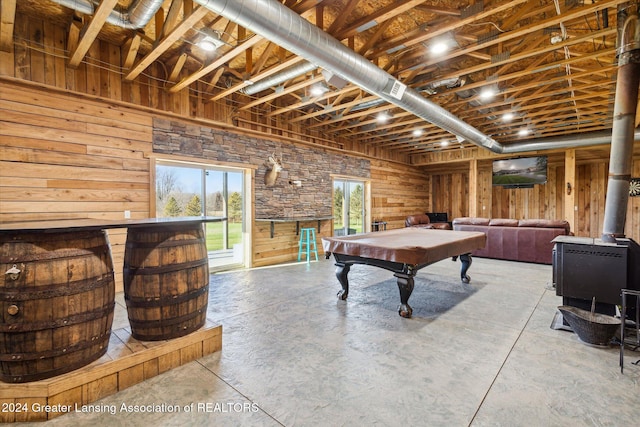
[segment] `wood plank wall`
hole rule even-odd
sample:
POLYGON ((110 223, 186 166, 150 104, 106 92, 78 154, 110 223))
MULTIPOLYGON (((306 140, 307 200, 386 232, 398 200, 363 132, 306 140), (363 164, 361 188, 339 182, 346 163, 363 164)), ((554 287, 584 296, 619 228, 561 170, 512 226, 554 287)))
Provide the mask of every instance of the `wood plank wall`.
MULTIPOLYGON (((556 161, 550 161, 548 167, 548 182, 543 185, 537 185, 530 189, 506 189, 502 187, 491 187, 491 160, 480 160, 478 164, 478 216, 490 218, 508 218, 527 219, 532 218, 565 219, 564 198, 566 197, 565 168, 563 163, 556 161)), ((608 158, 594 159, 589 156, 588 160, 581 161, 576 167, 576 183, 573 189, 576 205, 576 222, 572 230, 576 236, 593 237, 598 238, 602 235, 609 164, 608 158)), ((468 202, 468 187, 469 176, 468 167, 458 165, 452 172, 443 172, 441 163, 432 168, 424 167, 425 171, 431 175, 432 185, 431 193, 433 210, 447 212, 451 218, 469 215, 468 202)), ((628 204, 625 227, 625 235, 640 242, 640 197, 631 197, 628 204)), ((634 155, 632 177, 640 177, 640 156, 634 155)))
POLYGON ((446 212, 451 220, 457 217, 468 216, 468 205, 469 193, 468 189, 469 183, 469 172, 453 172, 446 174, 439 173, 432 176, 432 187, 431 196, 433 200, 433 205, 430 211, 437 212, 446 212))
MULTIPOLYGON (((51 91, 42 91, 0 82, 0 222, 79 218, 123 219, 125 210, 130 211, 131 218, 147 218, 149 213, 149 161, 145 156, 152 148, 152 116, 118 105, 67 96, 51 91)), ((122 289, 122 267, 126 229, 110 230, 109 235, 118 287, 122 289)))
MULTIPOLYGON (((227 100, 211 101, 211 88, 207 83, 199 81, 190 88, 172 94, 165 88, 173 83, 167 81, 166 69, 157 62, 152 64, 133 81, 125 81, 122 77, 126 70, 109 64, 121 64, 126 53, 121 46, 112 45, 99 39, 92 44, 85 57, 77 67, 72 69, 66 66, 66 42, 67 32, 65 28, 17 12, 14 30, 15 47, 14 54, 0 53, 0 73, 32 82, 137 105, 192 118, 202 118, 233 125, 237 128, 260 132, 277 137, 314 143, 318 145, 358 152, 374 157, 403 162, 409 162, 409 155, 402 152, 389 150, 348 139, 337 140, 327 139, 321 132, 306 127, 304 123, 285 123, 283 118, 273 119, 265 115, 237 109, 235 104, 227 100), (6 64, 13 59, 13 67, 6 64)), ((278 108, 282 106, 277 99, 274 104, 265 108, 278 108)))
MULTIPOLYGON (((150 217, 151 179, 148 156, 153 150, 153 121, 160 115, 143 110, 127 107, 120 103, 82 97, 55 90, 42 90, 35 87, 16 85, 0 80, 0 152, 2 156, 0 176, 0 222, 70 218, 121 219, 127 209, 133 219, 150 217)), ((388 228, 402 228, 407 215, 426 212, 429 206, 430 178, 418 168, 408 168, 405 164, 376 159, 366 159, 371 162, 370 171, 348 169, 353 178, 370 179, 372 204, 371 217, 388 222, 388 228)), ((256 221, 253 228, 253 266, 262 266, 297 260, 297 238, 294 223, 276 224, 274 238, 270 238, 270 224, 256 221)), ((111 230, 110 235, 118 289, 122 291, 121 276, 126 230, 111 230)), ((346 175, 338 166, 354 164, 353 156, 331 153, 331 170, 346 175)), ((331 221, 323 221, 318 237, 332 235, 331 221)), ((312 157, 317 150, 299 146, 286 149, 297 152, 307 150, 312 157)), ((308 174, 304 185, 314 189, 313 174, 308 174)), ((300 226, 318 226, 314 221, 300 226)), ((290 163, 288 173, 292 173, 294 164, 290 163)))
POLYGON ((405 165, 378 160, 371 160, 371 218, 375 220, 387 221, 387 229, 403 228, 405 219, 409 215, 424 213, 429 211, 430 201, 430 190, 431 184, 430 177, 418 168, 410 168, 405 165))

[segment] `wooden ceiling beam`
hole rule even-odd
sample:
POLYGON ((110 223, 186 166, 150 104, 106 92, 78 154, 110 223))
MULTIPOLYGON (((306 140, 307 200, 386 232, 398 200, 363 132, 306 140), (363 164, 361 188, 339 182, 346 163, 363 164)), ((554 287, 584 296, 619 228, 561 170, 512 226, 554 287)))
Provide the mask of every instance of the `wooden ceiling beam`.
MULTIPOLYGON (((409 47, 419 44, 469 24, 474 24, 493 15, 520 5, 528 0, 514 0, 476 14, 463 19, 448 19, 445 23, 434 28, 430 27, 427 29, 420 27, 409 33, 400 35, 388 41, 370 55, 374 57, 385 55, 388 50, 399 45, 403 45, 409 47)), ((486 44, 477 46, 475 50, 479 49, 486 44)))
MULTIPOLYGON (((614 7, 625 1, 623 0, 609 0, 582 7, 575 8, 563 15, 554 15, 553 17, 524 26, 516 30, 501 33, 495 38, 480 44, 468 46, 454 51, 442 57, 425 61, 424 65, 425 67, 439 62, 448 61, 460 56, 466 55, 471 52, 493 46, 497 44, 512 40, 519 40, 528 34, 554 25, 564 21, 570 21, 574 19, 580 18, 608 7, 614 7)), ((415 39, 419 42, 423 42, 440 34, 442 34, 456 27, 456 25, 446 26, 441 29, 434 31, 430 30, 428 34, 412 40, 411 44, 416 44, 415 39)), ((404 42, 405 46, 409 46, 408 42, 404 42)), ((375 52, 370 56, 376 56, 375 52)), ((380 49, 378 53, 384 50, 380 49)))
POLYGON ((300 90, 317 82, 320 82, 324 80, 324 76, 317 76, 313 78, 299 82, 290 86, 283 88, 282 92, 274 93, 267 95, 263 96, 256 100, 248 103, 239 108, 239 110, 246 110, 252 108, 256 106, 270 101, 284 95, 285 94, 289 94, 298 90, 300 90))
POLYGON ((13 52, 13 37, 15 22, 16 4, 16 0, 3 0, 0 4, 0 50, 7 52, 13 52))
POLYGON ((262 36, 254 35, 248 39, 238 45, 239 46, 234 47, 206 65, 198 71, 186 77, 176 84, 168 89, 172 94, 178 92, 197 80, 205 76, 215 70, 246 50, 263 40, 262 36))
MULTIPOLYGON (((308 105, 313 102, 309 100, 305 101, 300 100, 300 102, 288 105, 287 107, 278 109, 271 112, 267 114, 268 117, 272 117, 281 114, 289 112, 296 109, 301 108, 308 105)), ((353 92, 361 90, 353 85, 348 85, 338 91, 328 92, 318 98, 320 99, 325 99, 333 96, 337 96, 344 92, 353 92)))
POLYGON ((354 36, 359 32, 359 29, 365 25, 378 25, 397 16, 410 10, 416 6, 425 2, 425 0, 398 0, 398 1, 359 19, 352 23, 348 27, 338 31, 339 36, 335 38, 342 39, 354 36))
POLYGON ((226 69, 225 67, 220 67, 213 73, 210 79, 208 79, 207 89, 205 92, 206 94, 210 94, 214 91, 217 84, 219 80, 222 76, 226 69))
POLYGON ((364 56, 369 50, 373 48, 376 43, 384 36, 384 33, 389 26, 391 25, 392 21, 388 20, 378 25, 374 33, 360 48, 358 52, 360 55, 364 56))
POLYGON ((202 6, 198 6, 178 24, 164 37, 156 43, 151 51, 136 63, 132 67, 124 77, 125 81, 132 81, 137 77, 156 60, 164 53, 188 31, 192 28, 210 12, 202 6))
POLYGON ((348 0, 346 4, 342 8, 334 20, 326 31, 329 34, 333 34, 342 28, 344 24, 359 2, 361 0, 348 0))
POLYGON ((80 63, 97 37, 108 17, 118 3, 118 0, 102 0, 96 9, 88 24, 82 29, 77 45, 74 50, 70 52, 70 57, 68 63, 69 68, 76 68, 80 63))
POLYGON ((260 57, 254 64, 253 68, 251 71, 251 75, 257 75, 260 73, 270 57, 271 57, 277 47, 274 43, 268 41, 268 43, 260 57))
POLYGON ((442 15, 459 17, 461 14, 460 10, 456 9, 441 7, 433 5, 428 5, 422 4, 420 5, 416 5, 414 9, 420 10, 424 12, 431 13, 438 15, 442 15))
MULTIPOLYGON (((352 120, 355 118, 368 114, 389 108, 389 105, 384 108, 378 108, 371 110, 367 110, 363 112, 359 112, 355 114, 343 116, 341 118, 337 118, 331 121, 332 123, 340 121, 352 120)), ((506 76, 502 76, 502 81, 509 80, 509 79, 531 74, 536 69, 532 68, 514 73, 506 76)), ((292 120, 295 121, 301 121, 311 117, 315 117, 321 115, 326 112, 319 111, 312 114, 303 115, 292 120)), ((469 89, 482 87, 488 83, 486 81, 463 86, 462 89, 469 89)), ((448 104, 448 109, 456 105, 466 105, 472 98, 465 99, 453 104, 448 104)), ((336 105, 335 110, 339 109, 343 107, 343 105, 336 105)), ((570 62, 574 59, 567 61, 561 61, 561 63, 570 62)), ((316 124, 315 125, 311 125, 311 127, 316 127, 320 125, 316 124)), ((467 109, 467 111, 474 111, 474 109, 467 109)), ((600 52, 597 52, 592 55, 598 55, 600 52)), ((539 86, 538 81, 534 85, 539 86)), ((555 66, 559 67, 560 63, 555 66)), ((601 52, 605 54, 608 52, 601 52)), ((457 90, 453 90, 454 93, 457 90)))
POLYGON ((251 76, 251 84, 246 80, 227 89, 221 92, 210 99, 210 101, 215 101, 223 98, 229 95, 238 91, 243 88, 255 83, 274 74, 290 67, 296 64, 304 61, 304 59, 296 56, 292 56, 286 61, 276 65, 259 74, 260 75, 251 76))
MULTIPOLYGON (((558 69, 562 67, 566 64, 570 64, 587 59, 591 59, 615 53, 615 50, 600 50, 581 58, 572 58, 567 60, 563 60, 548 64, 544 64, 536 68, 522 70, 505 75, 498 75, 495 79, 490 82, 485 81, 479 82, 475 82, 465 85, 461 88, 452 89, 453 92, 458 92, 462 90, 475 89, 480 88, 489 84, 495 84, 512 80, 525 76, 532 78, 532 75, 535 74, 553 69, 558 69)), ((550 80, 538 81, 534 84, 538 85, 545 84, 559 80, 555 78, 550 80)), ((505 89, 501 92, 511 91, 514 89, 505 89)), ((560 80, 567 79, 564 75, 560 80)), ((522 86, 520 86, 516 89, 522 90, 522 86)), ((468 102, 472 98, 464 100, 468 102)))
MULTIPOLYGON (((371 96, 363 99, 362 101, 353 101, 342 104, 338 106, 334 106, 330 110, 326 111, 327 110, 318 111, 294 118, 288 121, 292 123, 302 121, 325 114, 343 109, 352 106, 357 105, 362 102, 365 102, 369 100, 377 99, 379 98, 375 96, 371 96)), ((391 108, 388 106, 390 105, 386 105, 382 107, 376 107, 352 114, 352 116, 357 117, 362 115, 371 114, 391 108)), ((318 126, 317 124, 315 125, 309 125, 309 127, 314 127, 318 126)), ((345 120, 341 118, 335 120, 338 121, 345 120)), ((327 99, 329 97, 323 97, 323 99, 327 99)))
POLYGON ((168 80, 171 82, 177 82, 180 74, 189 55, 185 52, 182 52, 178 57, 174 65, 171 70, 168 80))
POLYGON ((177 24, 182 13, 183 7, 183 0, 173 0, 169 8, 166 18, 163 23, 161 30, 156 37, 157 39, 161 39, 165 37, 177 24))

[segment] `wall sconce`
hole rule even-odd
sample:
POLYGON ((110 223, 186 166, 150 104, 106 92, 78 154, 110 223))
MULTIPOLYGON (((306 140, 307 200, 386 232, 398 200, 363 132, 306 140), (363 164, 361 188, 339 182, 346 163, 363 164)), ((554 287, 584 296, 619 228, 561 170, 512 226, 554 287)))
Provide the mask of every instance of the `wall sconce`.
POLYGON ((567 182, 567 195, 571 195, 572 187, 570 182, 567 182))
POLYGON ((289 184, 296 187, 301 187, 302 185, 301 181, 299 180, 291 180, 290 179, 289 184))

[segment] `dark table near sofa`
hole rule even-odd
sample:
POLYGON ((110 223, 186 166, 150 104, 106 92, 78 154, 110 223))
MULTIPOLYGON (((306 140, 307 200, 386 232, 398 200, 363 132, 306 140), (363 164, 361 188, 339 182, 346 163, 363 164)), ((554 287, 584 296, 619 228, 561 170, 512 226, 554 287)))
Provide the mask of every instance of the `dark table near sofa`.
POLYGON ((333 253, 336 263, 336 275, 342 287, 337 297, 345 301, 349 292, 348 275, 351 265, 356 264, 370 265, 392 271, 397 279, 401 302, 398 311, 400 316, 410 318, 413 312, 408 302, 414 287, 414 277, 420 269, 446 258, 461 259, 461 281, 469 284, 470 278, 467 273, 472 261, 470 253, 474 250, 481 248, 485 245, 486 237, 484 233, 417 228, 405 228, 340 237, 323 237, 322 241, 326 259, 333 253))

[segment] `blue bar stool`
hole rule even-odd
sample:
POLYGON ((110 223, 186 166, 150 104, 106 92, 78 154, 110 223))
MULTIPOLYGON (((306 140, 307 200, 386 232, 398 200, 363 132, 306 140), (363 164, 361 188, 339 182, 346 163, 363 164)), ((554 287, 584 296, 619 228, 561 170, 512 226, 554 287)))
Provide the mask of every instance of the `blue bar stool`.
POLYGON ((314 253, 316 262, 318 259, 318 255, 317 251, 316 244, 315 228, 301 228, 300 231, 299 249, 298 256, 298 261, 300 261, 303 251, 306 255, 306 261, 310 263, 310 252, 314 253))

